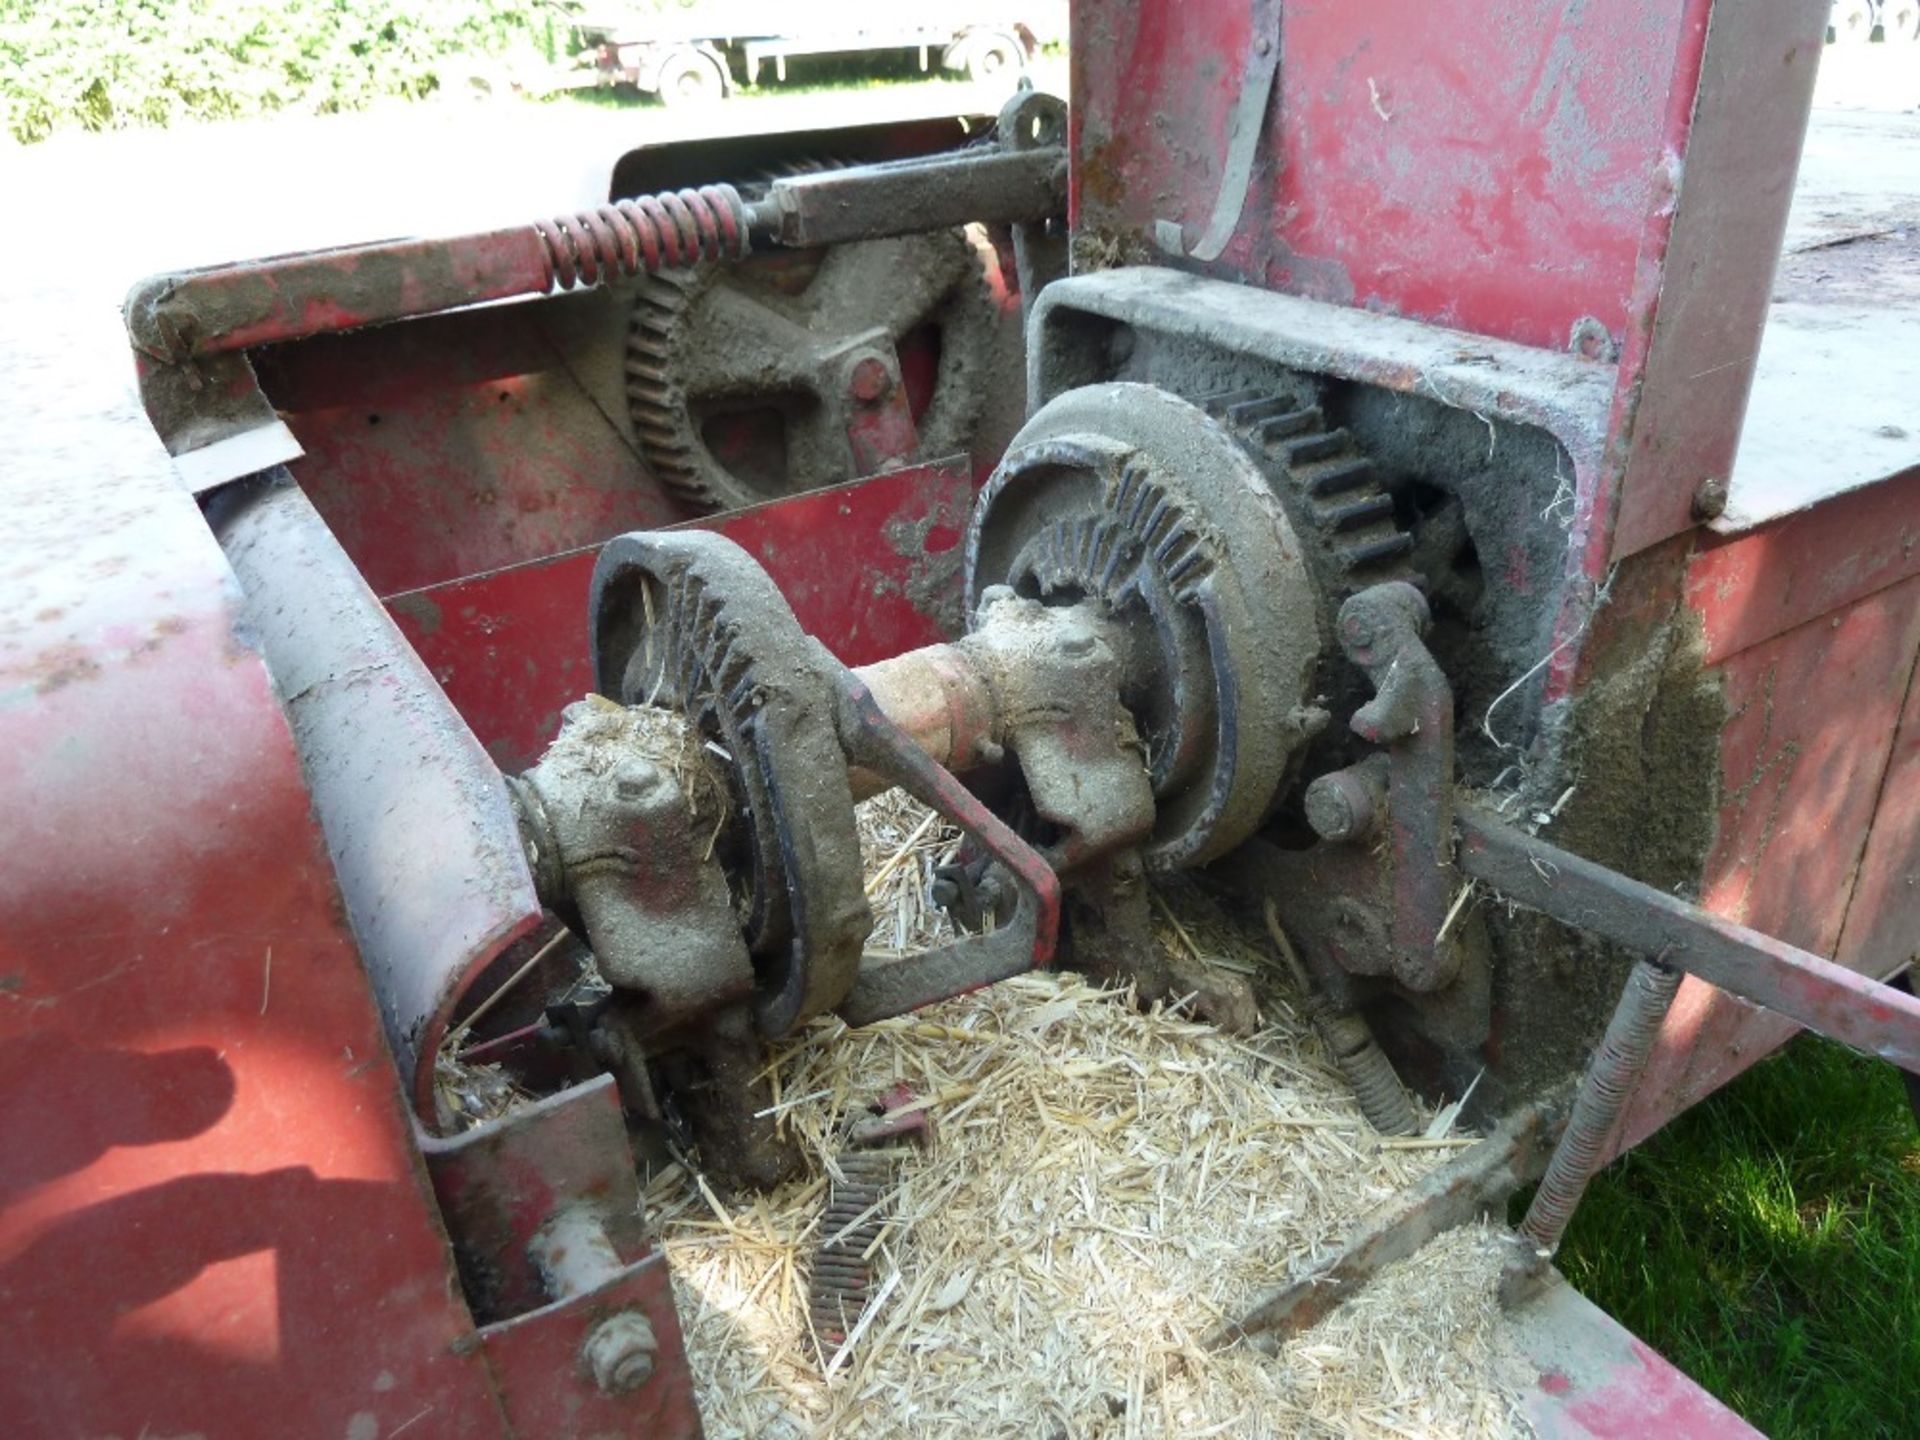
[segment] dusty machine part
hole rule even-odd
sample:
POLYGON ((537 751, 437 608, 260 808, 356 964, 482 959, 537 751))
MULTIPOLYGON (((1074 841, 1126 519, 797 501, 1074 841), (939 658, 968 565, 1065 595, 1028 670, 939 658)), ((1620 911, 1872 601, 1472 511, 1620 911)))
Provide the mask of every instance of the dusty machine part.
POLYGON ((980 499, 967 540, 967 594, 976 607, 994 585, 1057 607, 1089 601, 1127 641, 1121 694, 1143 742, 1158 815, 1143 855, 1152 869, 1204 864, 1246 838, 1265 816, 1293 753, 1326 719, 1306 703, 1322 641, 1315 590, 1298 538, 1262 476, 1234 437, 1199 408, 1155 387, 1114 383, 1070 391, 1047 405, 1023 427, 980 499))
POLYGON ((727 876, 713 857, 713 846, 728 818, 730 793, 712 758, 682 715, 656 707, 625 707, 593 695, 566 708, 560 733, 536 767, 509 782, 543 903, 553 910, 578 914, 603 978, 643 1008, 645 1033, 665 1032, 752 993, 754 974, 735 916, 727 876))
POLYGON ((821 1238, 812 1257, 808 1289, 808 1319, 826 1365, 859 1325, 872 1297, 874 1251, 883 1237, 888 1218, 888 1201, 896 1185, 903 1143, 924 1148, 932 1143, 932 1124, 908 1087, 898 1084, 849 1127, 847 1146, 834 1161, 838 1173, 829 1175, 828 1199, 819 1225, 821 1238))
MULTIPOLYGON (((1033 301, 1047 285, 1069 273, 1069 236, 1063 215, 1013 223, 1011 234, 1024 315, 1031 312, 1033 301)), ((1067 107, 1060 98, 1033 90, 1019 90, 1005 103, 998 117, 996 132, 1000 147, 1013 151, 1029 151, 1065 145, 1067 133, 1067 107)))
POLYGON ((1367 1216, 1344 1245, 1329 1258, 1303 1266, 1282 1286, 1259 1300, 1239 1319, 1221 1324, 1204 1342, 1209 1349, 1244 1342, 1271 1351, 1283 1339, 1311 1327, 1350 1298, 1387 1266, 1410 1255, 1437 1236, 1492 1212, 1517 1190, 1541 1175, 1564 1114, 1556 1100, 1523 1104, 1500 1123, 1490 1135, 1433 1170, 1424 1180, 1392 1197, 1367 1216))
POLYGON ((988 145, 948 154, 775 179, 766 197, 748 207, 752 231, 786 247, 801 248, 906 234, 973 223, 1013 224, 1067 214, 1067 156, 1063 144, 1011 149, 988 145))
POLYGON ((774 1036, 839 1003, 853 983, 871 920, 863 893, 852 797, 834 723, 835 700, 817 662, 818 652, 765 572, 729 543, 702 534, 661 532, 619 536, 602 550, 591 585, 597 689, 624 704, 658 705, 681 712, 723 759, 739 822, 716 840, 714 853, 739 888, 736 898, 758 979, 753 1003, 763 1032, 774 1036))
POLYGON ((985 272, 998 262, 975 231, 950 229, 832 246, 817 253, 648 276, 637 289, 628 338, 626 368, 629 411, 642 457, 655 475, 688 502, 706 508, 739 508, 873 471, 887 462, 965 452, 982 413, 999 315, 985 272), (912 425, 873 443, 871 417, 882 402, 913 409, 912 425))
POLYGON ((1447 919, 1459 887, 1452 861, 1453 697, 1446 677, 1420 638, 1430 618, 1424 597, 1411 584, 1395 581, 1358 593, 1342 605, 1337 628, 1341 647, 1376 687, 1376 697, 1354 713, 1349 726, 1360 737, 1388 748, 1388 812, 1394 899, 1392 974, 1409 989, 1425 992, 1443 988, 1458 971, 1459 953, 1447 944, 1447 919))
POLYGON ((1277 907, 1270 896, 1263 906, 1263 916, 1268 933, 1293 978, 1310 1019, 1336 1065, 1353 1090, 1364 1116, 1377 1132, 1388 1135, 1412 1135, 1419 1131, 1418 1117, 1403 1085, 1345 987, 1335 993, 1317 984, 1299 956, 1280 921, 1277 907))
POLYGON ((1595 1056, 1576 1091, 1568 1121, 1516 1234, 1521 1250, 1509 1275, 1517 1284, 1521 1275, 1541 1275, 1555 1252, 1590 1181, 1606 1161, 1605 1149, 1643 1072, 1684 972, 1644 959, 1634 966, 1595 1056))

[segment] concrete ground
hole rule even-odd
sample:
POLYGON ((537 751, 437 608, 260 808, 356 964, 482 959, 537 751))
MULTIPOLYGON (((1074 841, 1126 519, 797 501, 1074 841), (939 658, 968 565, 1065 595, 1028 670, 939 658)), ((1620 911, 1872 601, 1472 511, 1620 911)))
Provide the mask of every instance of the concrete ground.
MULTIPOLYGON (((27 464, 48 442, 52 408, 71 426, 78 415, 125 409, 132 377, 116 310, 132 281, 160 270, 409 233, 449 233, 564 210, 602 199, 613 159, 628 150, 695 134, 740 133, 955 113, 968 87, 950 84, 762 96, 696 111, 516 100, 396 105, 349 117, 294 117, 96 136, 66 135, 33 147, 0 146, 0 187, 13 223, 0 228, 0 380, 0 464, 27 464), (40 359, 84 349, 101 385, 88 397, 39 393, 33 373, 40 359)), ((1893 119, 1920 106, 1920 47, 1875 44, 1825 50, 1805 173, 1788 246, 1850 228, 1874 228, 1892 196, 1920 205, 1920 117, 1893 119)), ((1064 90, 1064 64, 1055 59, 1039 78, 1042 85, 1064 90)), ((979 95, 976 109, 996 110, 999 97, 979 95)))

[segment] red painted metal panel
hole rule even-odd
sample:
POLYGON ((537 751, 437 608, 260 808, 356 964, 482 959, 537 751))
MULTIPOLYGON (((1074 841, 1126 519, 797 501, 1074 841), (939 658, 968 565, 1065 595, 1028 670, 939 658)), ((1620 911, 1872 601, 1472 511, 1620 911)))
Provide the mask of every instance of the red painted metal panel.
POLYGON ((376 592, 385 596, 512 564, 530 556, 597 543, 625 530, 676 523, 688 514, 645 470, 632 448, 564 363, 547 327, 589 319, 605 297, 590 296, 538 306, 507 307, 425 320, 362 334, 325 337, 265 353, 258 359, 262 386, 308 453, 291 470, 376 592))
POLYGON ((1920 573, 1920 470, 1896 478, 1838 496, 1738 535, 1706 537, 1687 567, 1686 601, 1702 617, 1710 665, 1920 573))
MULTIPOLYGON (((1411 0, 1356 6, 1343 0, 1291 0, 1284 6, 1278 102, 1237 233, 1215 271, 1261 284, 1544 346, 1565 347, 1575 321, 1590 314, 1621 335, 1661 152, 1673 142, 1671 92, 1690 97, 1707 7, 1705 0, 1628 0, 1602 5, 1468 3, 1439 7, 1411 0)), ((1212 209, 1250 35, 1244 0, 1077 0, 1073 8, 1075 223, 1147 239, 1160 218, 1202 227, 1212 209)))
MULTIPOLYGON (((1669 99, 1663 167, 1673 199, 1650 216, 1622 366, 1615 427, 1624 444, 1613 452, 1622 470, 1607 482, 1619 492, 1611 548, 1616 559, 1691 528, 1695 493, 1709 480, 1725 488, 1732 469, 1769 307, 1828 18, 1826 0, 1741 0, 1716 6, 1694 77, 1678 69, 1669 99)), ((1704 23, 1708 6, 1693 0, 1687 24, 1704 23)))
POLYGON ((1910 682, 1904 708, 1835 958, 1852 968, 1883 977, 1920 957, 1920 669, 1918 665, 1910 682))
MULTIPOLYGON (((1712 911, 1821 955, 1835 955, 1888 766, 1891 744, 1920 650, 1920 576, 1742 652, 1722 664, 1731 718, 1722 737, 1723 802, 1716 845, 1706 867, 1702 903, 1712 911)), ((1682 987, 1622 1131, 1618 1148, 1627 1148, 1731 1078, 1791 1035, 1793 1027, 1690 978, 1682 987)))
MULTIPOLYGON (((918 466, 702 521, 741 544, 769 570, 808 633, 817 635, 849 666, 870 663, 950 636, 959 619, 959 548, 975 488, 964 459, 918 466)), ((593 688, 586 598, 597 549, 586 549, 393 597, 389 602, 398 623, 497 763, 510 772, 533 764, 556 732, 562 707, 593 688)))
POLYGON ((1523 1397, 1523 1414, 1540 1440, 1759 1440, 1759 1433, 1657 1353, 1564 1283, 1557 1281, 1511 1314, 1519 1350, 1535 1371, 1536 1380, 1523 1397))
POLYGON ((414 1422, 440 1434, 501 1434, 500 1415, 483 1362, 455 1347, 472 1330, 416 1157, 395 1069, 343 918, 288 728, 263 663, 233 626, 231 574, 190 497, 176 487, 152 438, 121 412, 89 414, 67 446, 58 412, 38 428, 46 449, 34 467, 0 467, 11 541, 0 582, 0 768, 9 817, 0 844, 0 1306, 8 1320, 0 1404, 10 1434, 283 1436, 287 1433, 386 1434, 414 1422))

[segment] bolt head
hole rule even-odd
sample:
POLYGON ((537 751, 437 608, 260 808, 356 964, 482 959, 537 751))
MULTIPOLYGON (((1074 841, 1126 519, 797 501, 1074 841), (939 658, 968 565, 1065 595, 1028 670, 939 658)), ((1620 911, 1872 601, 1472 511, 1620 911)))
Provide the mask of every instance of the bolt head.
POLYGON ((1317 777, 1307 788, 1303 800, 1308 823, 1319 836, 1330 841, 1346 841, 1362 837, 1371 831, 1375 818, 1372 800, 1364 783, 1342 771, 1317 777))
POLYGON ((865 403, 873 403, 885 397, 893 387, 892 376, 886 363, 876 356, 869 356, 860 360, 853 369, 850 384, 851 392, 856 399, 865 403))
POLYGON ((612 1395, 628 1393, 645 1384, 654 1374, 659 1348, 657 1338, 646 1316, 636 1310, 626 1310, 602 1320, 590 1333, 583 1345, 582 1358, 602 1393, 612 1395))

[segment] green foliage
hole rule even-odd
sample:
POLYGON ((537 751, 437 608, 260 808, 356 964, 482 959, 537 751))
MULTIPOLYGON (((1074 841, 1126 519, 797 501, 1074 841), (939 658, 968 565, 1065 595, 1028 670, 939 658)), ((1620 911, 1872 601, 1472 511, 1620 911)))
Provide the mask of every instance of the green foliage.
POLYGON ((1576 1285, 1769 1435, 1777 1437, 1896 1437, 1916 1434, 1913 1404, 1920 1391, 1920 1139, 1897 1071, 1818 1039, 1803 1038, 1670 1126, 1596 1179, 1572 1226, 1559 1263, 1576 1285))
POLYGON ((546 59, 554 30, 567 34, 564 16, 550 25, 551 11, 508 0, 427 0, 410 6, 394 0, 97 0, 78 6, 67 0, 0 0, 0 108, 12 137, 26 143, 66 128, 104 130, 196 119, 240 117, 284 110, 323 113, 359 108, 380 97, 420 98, 449 83, 471 56, 546 59))

